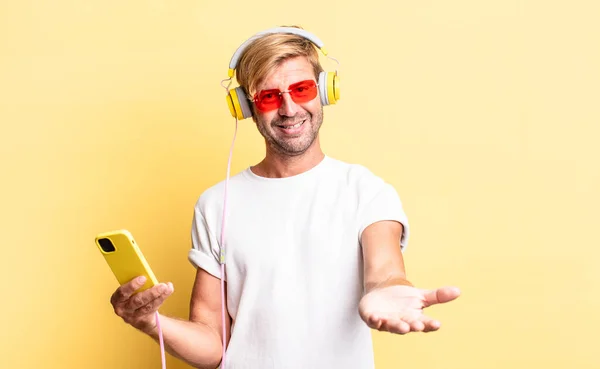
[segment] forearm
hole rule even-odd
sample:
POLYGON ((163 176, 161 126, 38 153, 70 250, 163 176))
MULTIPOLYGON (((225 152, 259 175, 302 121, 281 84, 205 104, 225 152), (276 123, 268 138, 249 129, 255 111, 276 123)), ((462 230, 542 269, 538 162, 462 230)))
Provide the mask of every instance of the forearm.
POLYGON ((381 221, 373 224, 366 228, 362 236, 362 242, 364 258, 364 287, 366 293, 379 288, 401 285, 410 286, 414 286, 408 280, 406 276, 403 257, 398 241, 401 237, 403 230, 403 226, 399 222, 391 221, 381 221))
MULTIPOLYGON (((173 356, 179 358, 195 368, 204 369, 213 369, 217 368, 222 358, 222 342, 220 336, 215 329, 205 324, 178 319, 160 315, 160 325, 162 330, 164 346, 166 351, 173 356)), ((159 338, 158 330, 156 328, 151 332, 145 332, 151 337, 158 342, 159 338)))

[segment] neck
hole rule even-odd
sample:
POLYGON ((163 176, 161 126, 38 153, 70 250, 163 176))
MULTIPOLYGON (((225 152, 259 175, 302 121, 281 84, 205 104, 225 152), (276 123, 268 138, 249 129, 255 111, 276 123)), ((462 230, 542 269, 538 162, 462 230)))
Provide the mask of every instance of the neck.
POLYGON ((311 146, 304 153, 297 155, 287 155, 277 152, 268 146, 265 158, 258 164, 250 169, 257 175, 269 178, 282 178, 297 175, 307 171, 319 164, 324 158, 324 154, 320 147, 318 136, 311 146))

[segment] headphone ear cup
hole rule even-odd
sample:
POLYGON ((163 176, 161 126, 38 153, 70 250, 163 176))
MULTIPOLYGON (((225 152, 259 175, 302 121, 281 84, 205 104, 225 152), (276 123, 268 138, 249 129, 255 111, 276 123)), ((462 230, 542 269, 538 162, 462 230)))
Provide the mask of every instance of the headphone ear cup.
POLYGON ((227 102, 231 115, 239 120, 243 120, 252 116, 252 111, 249 100, 246 97, 246 95, 241 87, 237 87, 234 89, 229 91, 228 95, 226 97, 227 102))
POLYGON ((339 77, 336 72, 329 72, 327 78, 328 96, 328 100, 330 104, 335 104, 340 98, 340 88, 339 77))
POLYGON ((321 101, 323 106, 335 104, 339 99, 339 78, 335 72, 321 72, 319 76, 319 90, 321 101))
POLYGON ((328 93, 327 80, 327 72, 322 72, 319 74, 318 85, 319 89, 319 93, 322 105, 325 106, 329 105, 328 93))

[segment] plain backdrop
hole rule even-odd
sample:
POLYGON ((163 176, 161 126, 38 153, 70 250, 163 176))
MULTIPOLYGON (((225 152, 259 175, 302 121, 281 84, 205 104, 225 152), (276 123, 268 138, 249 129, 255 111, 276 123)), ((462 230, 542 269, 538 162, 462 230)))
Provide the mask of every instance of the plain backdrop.
MULTIPOLYGON (((366 166, 397 188, 411 223, 411 239, 405 254, 408 276, 419 288, 458 285, 464 294, 457 302, 427 310, 443 323, 440 332, 402 336, 373 332, 377 368, 446 369, 599 368, 597 331, 600 321, 598 214, 600 203, 600 107, 600 4, 595 1, 467 1, 284 1, 280 2, 47 0, 43 1, 3 1, 0 5, 0 209, 1 244, 0 367, 10 369, 55 368, 160 368, 159 345, 126 325, 112 311, 108 297, 118 285, 93 241, 97 233, 120 228, 131 230, 160 281, 172 281, 176 290, 160 312, 186 319, 195 268, 187 261, 193 205, 202 191, 225 178, 227 159, 236 121, 228 113, 222 81, 226 78, 229 60, 236 48, 255 32, 281 25, 299 25, 321 38, 331 55, 340 61, 341 101, 326 108, 321 142, 327 155, 366 166)), ((265 145, 251 120, 240 121, 231 174, 259 162, 265 145)), ((168 369, 188 367, 169 356, 168 369)), ((333 71, 337 64, 324 57, 324 68, 333 71)))

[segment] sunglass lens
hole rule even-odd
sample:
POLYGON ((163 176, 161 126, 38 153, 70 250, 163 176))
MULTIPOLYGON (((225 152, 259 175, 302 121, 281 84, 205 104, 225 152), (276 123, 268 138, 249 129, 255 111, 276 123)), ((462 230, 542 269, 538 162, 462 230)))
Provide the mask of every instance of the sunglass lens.
POLYGON ((290 93, 292 98, 295 102, 300 103, 307 102, 313 99, 317 96, 317 90, 315 81, 311 80, 303 81, 294 84, 290 86, 290 93))
POLYGON ((278 90, 274 89, 272 90, 265 90, 260 92, 256 100, 256 105, 258 109, 262 111, 266 111, 273 110, 279 108, 281 102, 281 98, 278 90))

